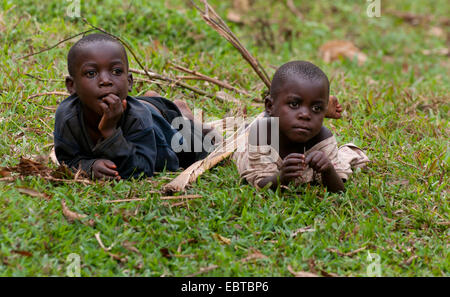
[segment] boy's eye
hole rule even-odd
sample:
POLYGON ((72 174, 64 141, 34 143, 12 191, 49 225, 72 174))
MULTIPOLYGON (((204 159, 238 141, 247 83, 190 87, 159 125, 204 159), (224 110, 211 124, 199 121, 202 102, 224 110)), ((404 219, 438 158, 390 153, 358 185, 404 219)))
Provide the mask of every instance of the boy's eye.
POLYGON ((95 77, 96 73, 96 71, 90 70, 92 71, 88 71, 85 73, 88 78, 91 78, 95 77))
POLYGON ((313 112, 316 112, 317 113, 322 111, 322 107, 319 105, 314 105, 312 108, 313 112))
POLYGON ((293 101, 295 102, 291 102, 290 101, 289 106, 293 108, 297 108, 299 106, 298 102, 293 101))
POLYGON ((119 68, 114 68, 116 69, 113 69, 112 73, 115 75, 119 75, 123 73, 123 70, 119 68))

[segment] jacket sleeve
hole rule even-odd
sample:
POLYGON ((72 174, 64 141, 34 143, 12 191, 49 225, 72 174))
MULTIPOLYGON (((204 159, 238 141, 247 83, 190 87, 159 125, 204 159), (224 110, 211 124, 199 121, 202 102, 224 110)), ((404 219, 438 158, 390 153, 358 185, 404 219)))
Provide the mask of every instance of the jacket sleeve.
POLYGON ((152 125, 151 125, 144 129, 137 129, 130 132, 125 138, 121 128, 117 129, 116 133, 100 142, 93 148, 93 154, 99 158, 108 159, 115 163, 122 178, 139 177, 143 172, 144 175, 149 177, 153 175, 155 168, 155 163, 157 152, 155 137, 155 133, 152 125))
POLYGON ((90 175, 92 166, 96 159, 91 156, 84 155, 80 153, 79 146, 75 143, 70 143, 60 135, 59 136, 55 131, 54 136, 55 154, 57 158, 59 163, 64 164, 70 168, 76 170, 81 169, 90 175))

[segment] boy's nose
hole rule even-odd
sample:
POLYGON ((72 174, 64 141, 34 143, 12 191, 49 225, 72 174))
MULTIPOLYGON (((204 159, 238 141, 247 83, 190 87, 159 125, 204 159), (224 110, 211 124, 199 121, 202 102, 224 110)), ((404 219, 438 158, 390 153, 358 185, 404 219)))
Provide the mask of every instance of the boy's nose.
POLYGON ((108 86, 112 85, 112 81, 108 73, 104 73, 104 72, 99 74, 99 85, 102 86, 108 86))
POLYGON ((299 119, 306 120, 310 120, 311 118, 311 116, 309 111, 307 107, 302 107, 298 109, 297 118, 299 119))

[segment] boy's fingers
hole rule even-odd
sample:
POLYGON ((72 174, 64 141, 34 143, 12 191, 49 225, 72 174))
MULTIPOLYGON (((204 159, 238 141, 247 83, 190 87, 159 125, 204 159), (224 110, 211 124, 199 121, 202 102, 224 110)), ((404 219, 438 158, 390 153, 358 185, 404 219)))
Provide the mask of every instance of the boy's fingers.
POLYGON ((112 177, 118 176, 118 172, 109 168, 105 166, 103 168, 103 166, 99 168, 98 167, 98 172, 99 172, 105 175, 112 177))
POLYGON ((110 160, 105 160, 104 162, 105 166, 106 166, 111 169, 116 169, 117 167, 114 162, 113 162, 110 160))
POLYGON ((285 167, 284 170, 285 173, 296 173, 301 174, 301 170, 299 169, 302 169, 298 166, 287 166, 289 167, 285 167))
POLYGON ((305 157, 305 155, 304 154, 296 153, 292 153, 290 154, 284 158, 287 159, 296 158, 300 158, 304 159, 305 157))

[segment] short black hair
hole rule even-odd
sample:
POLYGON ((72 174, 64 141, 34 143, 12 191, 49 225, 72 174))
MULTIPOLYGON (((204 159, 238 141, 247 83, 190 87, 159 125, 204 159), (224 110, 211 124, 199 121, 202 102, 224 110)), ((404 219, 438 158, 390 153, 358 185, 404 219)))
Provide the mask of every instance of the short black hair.
POLYGON ((280 91, 286 81, 290 78, 294 76, 300 77, 300 78, 312 81, 320 80, 324 80, 327 84, 329 91, 329 82, 328 78, 324 72, 320 68, 313 64, 309 62, 305 61, 292 61, 282 65, 282 66, 278 68, 274 75, 271 83, 270 92, 271 98, 275 99, 277 95, 280 91))
POLYGON ((128 59, 126 51, 122 43, 115 38, 109 35, 100 33, 90 34, 85 36, 76 42, 70 49, 67 58, 67 63, 69 75, 73 76, 74 70, 74 66, 78 50, 82 48, 88 44, 98 42, 111 42, 119 45, 123 50, 126 60, 127 69, 128 67, 128 59))

